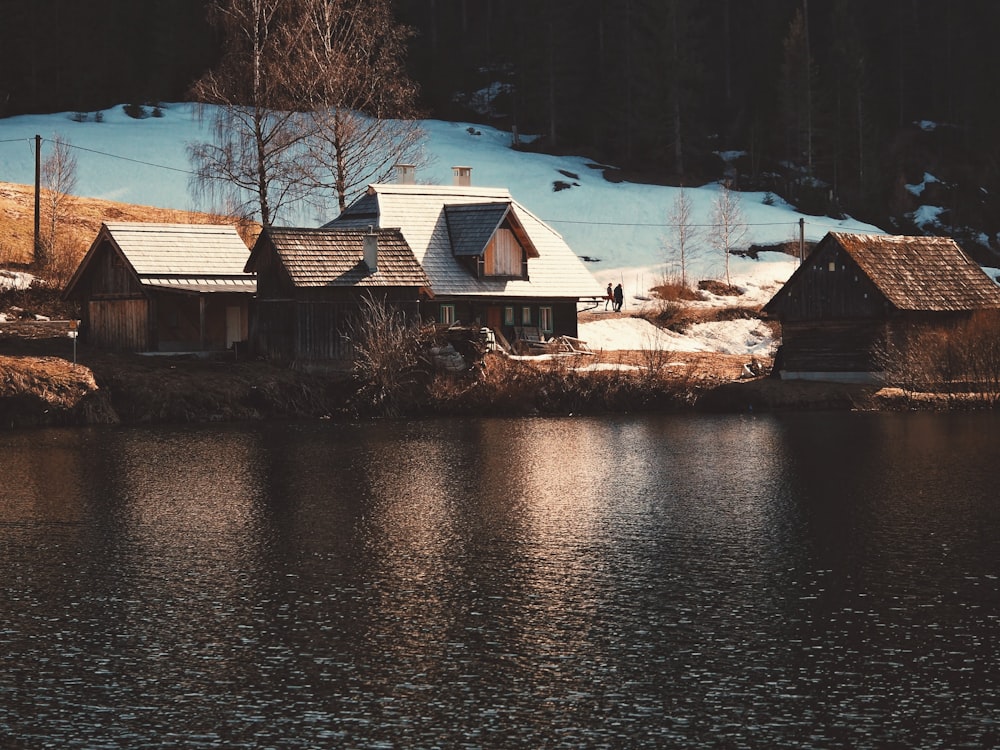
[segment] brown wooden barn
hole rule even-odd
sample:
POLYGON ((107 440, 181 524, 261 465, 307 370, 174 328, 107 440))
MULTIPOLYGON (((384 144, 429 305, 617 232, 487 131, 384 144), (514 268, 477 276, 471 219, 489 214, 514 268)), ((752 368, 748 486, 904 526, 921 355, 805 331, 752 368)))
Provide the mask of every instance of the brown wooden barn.
POLYGON ((1000 307, 1000 288, 949 238, 828 233, 762 310, 781 321, 783 341, 775 364, 782 378, 866 382, 879 380, 874 354, 881 343, 896 335, 922 327, 948 325, 970 316, 976 310, 1000 307))
POLYGON ((258 290, 251 327, 251 347, 260 355, 279 359, 308 361, 345 359, 352 353, 346 334, 351 323, 357 316, 362 298, 367 295, 396 307, 414 319, 419 319, 421 302, 430 298, 428 278, 398 229, 314 229, 269 227, 264 230, 253 247, 245 269, 256 274, 258 290))
POLYGON ((83 339, 97 347, 121 351, 170 352, 227 350, 248 337, 249 304, 257 283, 243 268, 249 252, 234 226, 106 222, 101 229, 64 291, 64 297, 80 302, 83 339))

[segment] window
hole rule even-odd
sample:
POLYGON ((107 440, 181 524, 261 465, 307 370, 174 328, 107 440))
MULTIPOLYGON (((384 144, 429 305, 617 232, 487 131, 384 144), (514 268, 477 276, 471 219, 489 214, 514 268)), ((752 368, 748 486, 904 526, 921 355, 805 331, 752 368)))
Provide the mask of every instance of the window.
POLYGON ((442 304, 439 309, 439 322, 446 325, 451 325, 456 322, 455 305, 451 304, 442 304))
POLYGON ((552 333, 553 329, 553 316, 551 307, 539 307, 539 326, 543 333, 552 333))
POLYGON ((504 325, 513 326, 515 322, 515 312, 513 306, 508 306, 504 308, 504 325))
POLYGON ((521 325, 531 325, 532 321, 532 312, 530 307, 524 306, 526 307, 522 307, 521 314, 521 325))

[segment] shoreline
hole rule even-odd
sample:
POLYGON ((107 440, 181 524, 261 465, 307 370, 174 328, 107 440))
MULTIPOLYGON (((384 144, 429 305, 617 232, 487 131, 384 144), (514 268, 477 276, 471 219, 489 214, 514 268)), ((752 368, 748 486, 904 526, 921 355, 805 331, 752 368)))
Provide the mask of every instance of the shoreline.
POLYGON ((637 413, 758 413, 831 410, 884 411, 989 408, 988 402, 975 403, 942 394, 916 394, 870 385, 785 381, 765 376, 749 379, 672 377, 620 369, 584 371, 520 362, 486 362, 474 375, 454 376, 438 374, 418 389, 399 395, 400 408, 391 414, 358 400, 362 385, 349 373, 313 373, 265 362, 193 357, 147 357, 105 354, 79 365, 56 355, 0 355, 0 430, 54 426, 135 425, 303 419, 353 420, 387 416, 414 418, 450 416, 520 416, 637 413))

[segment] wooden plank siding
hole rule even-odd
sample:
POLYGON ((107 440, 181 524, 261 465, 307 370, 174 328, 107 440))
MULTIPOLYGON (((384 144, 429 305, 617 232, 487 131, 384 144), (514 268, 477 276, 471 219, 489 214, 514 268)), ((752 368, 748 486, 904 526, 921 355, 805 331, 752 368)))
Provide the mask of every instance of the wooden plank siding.
POLYGON ((782 314, 784 320, 822 320, 872 318, 885 316, 888 308, 887 300, 871 280, 846 253, 833 246, 818 257, 811 257, 807 266, 801 269, 797 284, 788 290, 783 301, 782 314))
POLYGON ((781 351, 782 369, 793 372, 869 372, 874 370, 873 350, 884 338, 887 329, 883 320, 868 321, 786 322, 782 324, 782 346, 781 351))
POLYGON ((87 307, 88 342, 97 347, 122 351, 144 351, 150 348, 150 332, 147 300, 143 298, 136 299, 91 300, 87 307))
MULTIPOLYGON (((256 300, 251 336, 255 353, 268 358, 287 361, 296 360, 345 360, 353 357, 353 347, 348 337, 352 325, 359 314, 359 301, 355 298, 344 301, 330 301, 302 299, 292 300, 256 300)), ((417 306, 415 302, 390 302, 410 320, 417 319, 417 306)))

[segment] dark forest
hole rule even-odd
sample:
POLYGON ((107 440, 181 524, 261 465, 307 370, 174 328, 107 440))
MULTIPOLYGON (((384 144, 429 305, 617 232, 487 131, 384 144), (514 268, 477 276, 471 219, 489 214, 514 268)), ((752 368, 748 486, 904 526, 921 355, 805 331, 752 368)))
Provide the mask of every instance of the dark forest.
MULTIPOLYGON (((948 209, 951 228, 995 232, 991 194, 1000 192, 995 126, 1000 108, 1000 68, 992 50, 1000 27, 1000 3, 983 0, 718 0, 393 0, 399 20, 412 29, 408 64, 427 117, 487 123, 543 136, 530 147, 577 153, 617 166, 626 179, 692 184, 723 176, 719 151, 743 152, 731 177, 738 187, 771 190, 810 212, 836 214, 843 211, 905 231, 906 196, 902 186, 928 171, 940 178, 938 203, 948 209), (473 95, 488 88, 495 95, 486 100, 473 95)), ((57 111, 93 111, 123 103, 185 100, 192 83, 215 62, 221 41, 206 22, 206 0, 93 0, 83 3, 60 0, 1 0, 0 5, 0 116, 57 111)))

